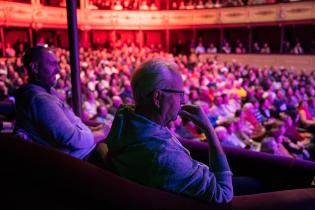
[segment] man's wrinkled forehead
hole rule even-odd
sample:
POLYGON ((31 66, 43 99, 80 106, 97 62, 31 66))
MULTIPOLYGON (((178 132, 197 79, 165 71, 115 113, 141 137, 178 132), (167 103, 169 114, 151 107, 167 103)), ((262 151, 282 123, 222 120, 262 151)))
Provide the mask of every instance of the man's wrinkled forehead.
POLYGON ((170 70, 169 68, 169 71, 164 71, 163 70, 164 74, 168 74, 166 75, 164 75, 164 79, 165 77, 168 81, 170 86, 173 87, 180 86, 178 85, 183 85, 182 77, 181 76, 179 72, 175 70, 170 70))

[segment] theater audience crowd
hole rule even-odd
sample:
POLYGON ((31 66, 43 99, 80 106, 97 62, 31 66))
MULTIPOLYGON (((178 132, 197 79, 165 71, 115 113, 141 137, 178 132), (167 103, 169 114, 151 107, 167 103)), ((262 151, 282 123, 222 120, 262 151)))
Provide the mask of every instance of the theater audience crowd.
MULTIPOLYGON (((235 7, 239 6, 260 5, 268 4, 283 3, 300 1, 302 0, 172 0, 168 1, 148 0, 89 0, 89 9, 115 10, 162 10, 166 9, 179 10, 204 9, 224 7, 235 7)), ((49 6, 55 6, 66 7, 66 0, 40 0, 41 4, 49 6)), ((11 0, 17 2, 30 3, 30 0, 11 0)))
MULTIPOLYGON (((243 54, 248 53, 248 51, 244 45, 240 40, 236 40, 233 44, 233 46, 226 40, 225 39, 220 49, 220 53, 229 54, 243 54)), ((294 54, 299 55, 304 54, 304 50, 300 42, 296 42, 295 46, 291 47, 291 43, 287 41, 284 41, 284 44, 282 50, 282 54, 294 54)), ((258 54, 270 54, 275 52, 272 52, 271 48, 267 42, 260 43, 256 42, 254 42, 252 47, 250 48, 251 52, 249 53, 258 54)), ((195 49, 194 50, 195 53, 200 54, 208 53, 211 54, 215 54, 219 52, 219 49, 212 43, 210 43, 208 47, 205 46, 202 41, 198 41, 198 43, 195 49)))
MULTIPOLYGON (((80 49, 81 76, 83 99, 83 118, 86 122, 93 121, 109 129, 118 107, 122 104, 133 104, 133 98, 130 83, 131 75, 139 64, 148 58, 157 57, 174 60, 178 64, 184 83, 185 103, 200 105, 214 127, 222 144, 231 147, 236 147, 256 151, 260 151, 282 156, 299 159, 314 159, 315 109, 315 72, 298 71, 279 67, 269 67, 259 68, 237 62, 229 63, 220 63, 213 59, 206 59, 194 53, 189 56, 181 54, 175 56, 165 52, 158 47, 154 46, 140 48, 134 43, 116 42, 112 49, 106 48, 93 50, 89 49, 80 49)), ((14 91, 27 81, 27 75, 22 66, 21 57, 10 57, 0 63, 0 101, 14 101, 14 91)), ((59 48, 51 48, 59 60, 60 71, 57 77, 57 83, 55 87, 61 99, 71 104, 71 92, 69 51, 59 48)), ((178 117, 179 118, 168 126, 179 138, 200 141, 206 140, 204 134, 187 119, 178 117)), ((198 53, 208 51, 198 45, 198 53)), ((210 44, 210 48, 215 47, 210 44)))
POLYGON ((94 9, 117 10, 159 10, 164 9, 181 10, 204 9, 224 7, 230 7, 241 6, 254 5, 271 4, 297 1, 295 0, 170 0, 168 5, 165 4, 168 2, 163 2, 152 0, 91 0, 89 5, 90 9, 94 9))
POLYGON ((241 6, 254 5, 271 4, 289 2, 296 2, 296 0, 170 0, 168 6, 166 2, 151 0, 90 0, 90 9, 94 9, 117 10, 161 10, 165 9, 180 10, 204 9, 224 7, 230 7, 241 6))
MULTIPOLYGON (((283 3, 303 1, 304 0, 171 0, 167 1, 149 0, 89 0, 88 8, 92 10, 100 9, 101 10, 147 10, 151 11, 158 10, 164 10, 168 9, 175 10, 184 10, 201 9, 205 9, 225 7, 234 7, 256 5, 263 5, 270 4, 283 3)), ((40 0, 40 4, 47 6, 62 7, 66 7, 66 0, 40 0)), ((18 2, 25 3, 31 3, 31 0, 5 0, 8 1, 18 2)), ((80 1, 77 1, 78 6, 80 6, 80 1)))

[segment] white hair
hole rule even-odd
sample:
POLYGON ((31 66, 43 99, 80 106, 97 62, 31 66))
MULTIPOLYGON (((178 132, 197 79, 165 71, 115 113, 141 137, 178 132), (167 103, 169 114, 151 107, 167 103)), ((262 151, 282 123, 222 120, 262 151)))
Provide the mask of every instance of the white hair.
POLYGON ((246 110, 254 108, 253 104, 249 102, 247 103, 245 103, 243 107, 244 110, 246 110))
POLYGON ((146 101, 149 94, 156 89, 169 88, 174 80, 175 75, 181 77, 178 70, 178 66, 174 62, 170 61, 160 58, 153 58, 155 59, 150 59, 141 64, 132 76, 131 83, 133 94, 136 104, 140 104, 146 101))
POLYGON ((223 132, 227 133, 227 129, 223 126, 219 126, 215 128, 215 131, 216 133, 223 132))

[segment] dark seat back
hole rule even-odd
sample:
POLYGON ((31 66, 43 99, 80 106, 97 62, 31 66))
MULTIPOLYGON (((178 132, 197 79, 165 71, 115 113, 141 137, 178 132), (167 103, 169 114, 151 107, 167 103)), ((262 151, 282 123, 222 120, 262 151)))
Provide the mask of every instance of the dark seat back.
POLYGON ((155 189, 145 187, 120 177, 112 173, 81 160, 76 159, 60 152, 33 143, 21 141, 10 136, 1 134, 0 139, 0 184, 1 200, 0 205, 7 206, 11 209, 103 209, 168 209, 177 210, 196 209, 200 210, 207 209, 260 209, 269 210, 273 209, 282 210, 288 210, 299 209, 298 206, 302 206, 302 209, 312 209, 315 205, 315 189, 306 189, 286 191, 235 197, 231 205, 216 206, 155 189))
MULTIPOLYGON (((315 176, 315 162, 310 161, 298 160, 290 158, 282 157, 260 152, 249 151, 247 150, 228 147, 224 147, 230 166, 234 176, 247 176, 254 177, 262 181, 266 188, 265 191, 272 191, 288 189, 311 187, 311 184, 315 176)), ((189 150, 193 158, 205 163, 208 164, 208 145, 205 143, 189 141, 181 141, 184 146, 189 150)))

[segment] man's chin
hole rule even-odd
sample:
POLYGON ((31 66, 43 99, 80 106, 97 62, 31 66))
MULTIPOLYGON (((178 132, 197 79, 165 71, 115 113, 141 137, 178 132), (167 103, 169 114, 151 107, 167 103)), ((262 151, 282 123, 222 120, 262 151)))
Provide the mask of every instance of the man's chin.
POLYGON ((172 122, 176 120, 178 115, 177 113, 177 115, 173 117, 168 121, 167 125, 172 122))
POLYGON ((58 82, 54 81, 49 84, 51 88, 52 87, 55 87, 57 83, 58 82))

